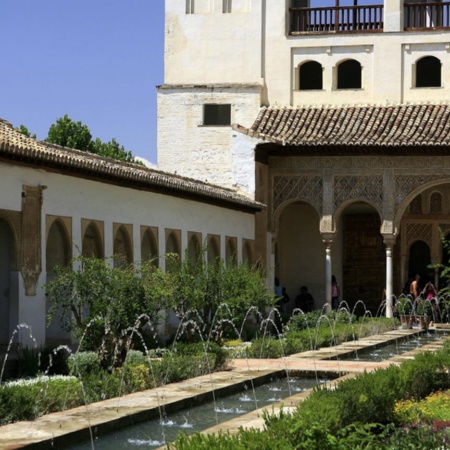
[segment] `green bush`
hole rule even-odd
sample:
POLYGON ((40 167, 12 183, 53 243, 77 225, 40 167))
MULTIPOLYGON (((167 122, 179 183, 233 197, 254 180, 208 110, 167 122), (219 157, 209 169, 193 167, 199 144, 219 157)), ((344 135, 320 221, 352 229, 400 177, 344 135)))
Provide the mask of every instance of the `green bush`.
POLYGON ((127 352, 126 361, 126 365, 131 366, 141 365, 148 366, 149 362, 147 357, 143 352, 135 350, 130 350, 127 352))
POLYGON ((2 384, 0 388, 0 425, 4 425, 13 422, 25 420, 33 420, 42 415, 71 408, 78 406, 83 403, 83 398, 79 382, 75 377, 54 376, 54 377, 43 376, 28 380, 19 380, 2 384))
POLYGON ((100 362, 98 356, 95 352, 89 352, 79 352, 72 355, 68 358, 69 373, 72 375, 82 377, 82 378, 90 374, 94 374, 104 371, 101 367, 100 362))
POLYGON ((205 352, 214 355, 214 365, 210 368, 216 370, 227 368, 226 367, 228 360, 228 352, 215 342, 209 342, 207 343, 199 342, 190 344, 179 343, 176 347, 176 352, 181 355, 205 355, 205 352))

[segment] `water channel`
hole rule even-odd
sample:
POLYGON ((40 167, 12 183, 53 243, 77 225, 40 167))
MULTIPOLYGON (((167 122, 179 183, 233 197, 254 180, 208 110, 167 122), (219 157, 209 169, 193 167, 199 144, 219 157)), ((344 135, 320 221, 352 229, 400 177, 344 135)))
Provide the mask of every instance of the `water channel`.
MULTIPOLYGON (((282 378, 255 388, 254 394, 249 382, 246 384, 242 392, 216 399, 215 405, 211 402, 172 414, 166 416, 159 420, 152 420, 136 424, 109 434, 94 438, 95 450, 115 450, 147 447, 154 448, 162 446, 166 442, 174 441, 179 433, 183 432, 190 434, 206 429, 217 424, 216 414, 220 423, 224 422, 262 407, 266 407, 289 396, 312 388, 319 383, 326 383, 325 379, 318 380, 314 378, 296 378, 290 379, 282 378)), ((70 450, 92 450, 91 441, 82 444, 66 447, 70 450)))
POLYGON ((328 359, 335 360, 355 360, 376 362, 386 360, 407 352, 417 349, 425 345, 444 338, 450 334, 444 331, 429 331, 407 337, 402 337, 395 340, 395 341, 369 347, 352 351, 335 356, 328 359))
MULTIPOLYGON (((299 392, 311 389, 319 383, 324 383, 330 380, 313 378, 305 378, 277 379, 255 388, 254 393, 250 383, 244 384, 242 392, 216 398, 215 402, 210 402, 166 415, 162 409, 162 418, 138 423, 105 435, 96 436, 93 428, 93 442, 95 450, 115 450, 147 447, 156 448, 175 440, 180 432, 190 434, 201 431, 257 409, 269 406, 299 392)), ((329 359, 342 360, 382 361, 415 349, 448 336, 450 332, 436 331, 431 331, 397 339, 393 341, 338 355, 329 359)), ((93 450, 92 442, 88 441, 84 443, 63 447, 69 450, 93 450)))

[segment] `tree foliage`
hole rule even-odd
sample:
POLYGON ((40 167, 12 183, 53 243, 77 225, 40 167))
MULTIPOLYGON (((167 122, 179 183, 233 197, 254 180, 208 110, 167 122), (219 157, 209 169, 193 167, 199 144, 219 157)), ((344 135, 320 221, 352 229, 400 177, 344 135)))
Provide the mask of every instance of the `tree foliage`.
POLYGON ((31 133, 25 125, 21 124, 20 126, 16 128, 17 131, 22 134, 30 138, 36 139, 36 134, 31 134, 31 133))
POLYGON ((163 272, 148 263, 136 266, 111 267, 108 260, 80 256, 74 259, 68 267, 55 267, 56 278, 44 287, 52 306, 49 312, 49 322, 58 314, 62 328, 75 334, 81 341, 83 348, 97 351, 104 367, 120 366, 126 357, 126 352, 142 332, 145 325, 149 323, 155 328, 158 323, 158 314, 165 306, 164 295, 165 281, 163 272), (72 271, 73 264, 79 267, 72 271))
POLYGON ((55 123, 51 125, 48 134, 46 141, 55 144, 70 148, 86 151, 92 151, 93 146, 92 143, 92 135, 87 125, 83 125, 81 121, 75 122, 66 114, 63 118, 58 118, 55 123))
POLYGON ((81 121, 75 122, 66 114, 63 118, 58 118, 55 123, 51 125, 46 140, 48 142, 66 147, 94 153, 100 156, 106 157, 128 162, 141 163, 135 160, 131 151, 128 151, 117 142, 115 138, 108 142, 103 142, 97 137, 94 141, 88 126, 83 124, 81 121))
POLYGON ((258 267, 245 264, 236 265, 230 261, 226 264, 220 257, 212 264, 208 263, 205 256, 206 249, 203 250, 194 264, 187 252, 184 259, 175 254, 167 254, 167 296, 168 306, 173 310, 180 321, 187 324, 185 331, 194 335, 198 332, 205 339, 211 338, 219 341, 227 327, 234 334, 239 331, 247 314, 251 310, 255 313, 264 314, 266 309, 274 305, 274 297, 267 287, 265 274, 258 267))

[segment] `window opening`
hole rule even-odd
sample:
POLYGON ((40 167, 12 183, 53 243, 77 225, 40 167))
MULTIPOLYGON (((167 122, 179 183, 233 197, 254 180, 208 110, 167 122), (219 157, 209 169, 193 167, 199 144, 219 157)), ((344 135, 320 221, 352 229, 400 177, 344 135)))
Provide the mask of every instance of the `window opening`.
POLYGON ((232 0, 223 0, 223 13, 231 13, 232 11, 232 0))
POLYGON ((315 61, 311 61, 303 63, 299 67, 299 90, 319 90, 323 89, 323 85, 322 74, 323 73, 321 64, 315 61))
POLYGON ((441 193, 437 192, 433 192, 431 196, 430 201, 430 212, 433 213, 442 213, 442 197, 441 193))
POLYGON ((209 125, 224 126, 231 125, 231 104, 205 104, 203 113, 203 125, 209 125))
POLYGON ((361 65, 358 61, 352 59, 344 61, 338 65, 338 76, 337 89, 362 89, 362 78, 361 74, 362 70, 361 65))
POLYGON ((441 87, 441 61, 437 58, 433 56, 426 56, 416 61, 416 87, 441 87))

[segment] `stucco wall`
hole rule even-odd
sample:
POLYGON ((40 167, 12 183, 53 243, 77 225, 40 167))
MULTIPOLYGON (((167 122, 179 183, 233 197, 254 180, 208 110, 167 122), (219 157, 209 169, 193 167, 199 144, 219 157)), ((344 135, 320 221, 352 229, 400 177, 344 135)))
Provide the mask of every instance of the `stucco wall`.
POLYGON ((254 190, 254 167, 253 142, 240 136, 231 130, 231 126, 203 126, 203 104, 215 103, 231 105, 231 123, 238 123, 245 126, 250 126, 257 114, 260 106, 260 86, 237 86, 208 87, 204 86, 181 87, 161 86, 158 91, 158 167, 163 171, 173 172, 227 187, 237 187, 253 196, 254 190))
MULTIPOLYGON (((46 219, 48 215, 67 218, 71 221, 72 231, 70 238, 72 245, 72 255, 77 256, 81 250, 82 235, 81 230, 82 219, 98 220, 104 223, 105 256, 111 256, 113 252, 113 224, 129 224, 132 229, 133 251, 135 260, 140 260, 141 242, 141 225, 157 227, 159 239, 159 254, 165 254, 165 229, 180 229, 182 252, 187 247, 189 231, 200 233, 204 242, 208 234, 219 235, 221 257, 225 256, 226 236, 237 238, 237 249, 239 261, 241 259, 243 240, 254 240, 254 215, 250 214, 161 194, 142 191, 44 171, 46 170, 26 168, 2 163, 0 167, 0 186, 3 193, 0 203, 0 209, 21 211, 22 186, 44 186, 41 219, 41 243, 42 271, 39 278, 35 296, 26 296, 21 275, 18 285, 18 316, 18 321, 30 324, 38 344, 43 344, 45 340, 46 308, 46 301, 42 288, 46 281, 46 219)), ((28 331, 24 330, 22 335, 26 342, 28 331)))

